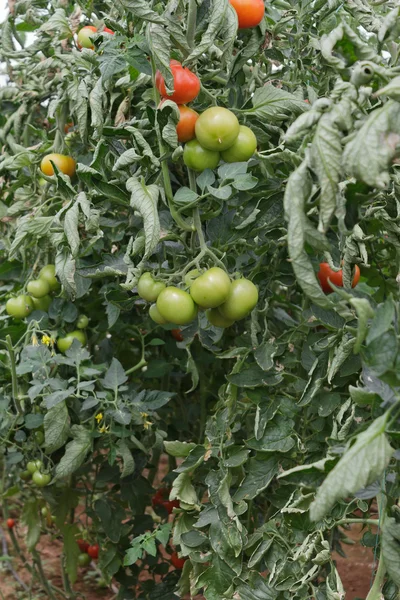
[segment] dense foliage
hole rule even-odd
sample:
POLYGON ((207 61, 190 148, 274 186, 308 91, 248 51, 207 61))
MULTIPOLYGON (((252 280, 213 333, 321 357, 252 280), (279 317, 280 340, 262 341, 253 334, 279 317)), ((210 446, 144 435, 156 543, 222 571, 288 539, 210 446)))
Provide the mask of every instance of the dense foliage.
MULTIPOLYGON (((175 599, 201 594, 208 600, 339 600, 345 593, 330 552, 344 552, 345 530, 352 521, 365 524, 364 544, 376 547, 380 564, 367 600, 398 599, 400 584, 399 442, 400 176, 398 168, 400 140, 399 9, 397 1, 268 0, 260 26, 238 29, 238 16, 228 0, 127 0, 86 2, 15 0, 1 29, 0 55, 6 67, 9 82, 0 89, 0 446, 2 458, 2 509, 5 523, 16 497, 23 497, 24 542, 32 555, 28 567, 52 600, 62 597, 44 575, 36 546, 46 530, 63 540, 64 596, 70 598, 80 568, 96 557, 104 585, 118 586, 117 599, 175 599), (221 162, 214 168, 187 169, 176 129, 181 112, 167 96, 174 90, 170 59, 179 61, 201 80, 200 92, 190 105, 199 115, 214 106, 228 109, 257 136, 258 151, 246 162, 221 162), (167 317, 165 291, 177 287, 187 293, 198 276, 213 267, 223 268, 234 282, 245 278, 258 288, 258 303, 241 298, 238 313, 209 304, 210 313, 200 310, 195 318, 190 293, 182 296, 189 309, 180 331, 167 317), (159 281, 162 298, 150 311, 144 296, 159 281), (138 280, 145 273, 151 273, 150 289, 138 294, 138 280), (79 48, 76 33, 85 24, 97 29, 80 35, 79 48), (28 32, 34 32, 34 42, 25 44, 28 32), (41 162, 50 153, 64 157, 41 162), (378 537, 370 529, 379 524, 378 537)), ((16 551, 21 541, 14 524, 8 528, 16 551)))

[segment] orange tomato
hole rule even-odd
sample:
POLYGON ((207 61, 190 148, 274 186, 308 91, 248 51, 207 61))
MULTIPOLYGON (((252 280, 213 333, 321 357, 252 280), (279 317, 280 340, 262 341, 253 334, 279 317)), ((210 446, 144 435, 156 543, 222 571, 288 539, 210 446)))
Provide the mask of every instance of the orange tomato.
POLYGON ((54 175, 54 171, 53 166, 50 161, 52 161, 56 166, 62 173, 71 177, 75 174, 76 165, 76 161, 72 158, 68 156, 55 153, 51 153, 53 154, 49 154, 42 159, 40 167, 42 172, 46 175, 50 176, 54 175))
POLYGON ((239 29, 243 29, 255 27, 260 24, 264 17, 265 11, 264 0, 228 0, 238 14, 239 29))
POLYGON ((195 126, 196 122, 199 117, 198 113, 192 109, 184 105, 179 105, 180 119, 177 126, 177 130, 178 138, 179 142, 187 142, 195 138, 195 126))

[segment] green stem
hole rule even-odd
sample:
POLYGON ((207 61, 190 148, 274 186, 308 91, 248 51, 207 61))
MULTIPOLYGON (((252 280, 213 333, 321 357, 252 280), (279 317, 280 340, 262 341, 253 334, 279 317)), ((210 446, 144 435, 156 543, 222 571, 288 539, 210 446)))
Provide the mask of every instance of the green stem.
POLYGON ((202 251, 208 251, 208 249, 205 240, 201 222, 200 213, 198 207, 196 207, 193 212, 193 219, 197 234, 199 241, 200 247, 202 251))
POLYGON ((138 363, 128 370, 125 373, 128 375, 147 365, 147 361, 143 359, 141 359, 138 363))
POLYGON ((376 573, 373 585, 370 590, 366 599, 367 600, 381 600, 383 597, 381 592, 384 581, 386 569, 382 555, 379 560, 379 564, 378 569, 376 573))
POLYGON ((12 343, 10 335, 6 335, 6 342, 10 360, 10 364, 12 383, 12 394, 16 409, 19 416, 23 413, 20 401, 18 397, 18 387, 16 369, 16 365, 14 349, 12 343))
POLYGON ((377 519, 364 519, 350 518, 348 519, 342 519, 336 522, 334 526, 340 526, 346 524, 352 524, 350 523, 357 524, 369 524, 377 526, 379 526, 379 520, 377 519))
POLYGON ((189 0, 188 20, 187 23, 187 40, 188 44, 191 49, 194 47, 196 29, 197 17, 197 7, 196 0, 189 0))

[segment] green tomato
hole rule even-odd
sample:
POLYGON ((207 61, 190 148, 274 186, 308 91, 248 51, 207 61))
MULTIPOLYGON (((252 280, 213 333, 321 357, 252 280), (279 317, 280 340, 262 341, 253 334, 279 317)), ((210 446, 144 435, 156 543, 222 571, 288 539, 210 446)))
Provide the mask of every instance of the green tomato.
POLYGON ((221 314, 217 308, 213 308, 213 309, 208 310, 206 314, 208 320, 213 326, 223 328, 229 327, 233 325, 235 320, 227 319, 221 315, 221 314))
POLYGON ((27 463, 27 471, 32 475, 37 471, 39 471, 43 466, 43 464, 41 460, 34 460, 36 461, 31 461, 27 463))
POLYGON ((51 304, 52 300, 51 296, 47 295, 46 295, 41 298, 38 298, 32 297, 33 304, 34 306, 34 310, 40 310, 46 312, 48 312, 48 310, 51 304))
POLYGON ((35 280, 29 281, 27 285, 27 289, 28 293, 32 296, 36 298, 41 298, 49 294, 50 290, 50 285, 46 280, 42 279, 35 280))
POLYGON ((31 479, 32 475, 31 471, 25 470, 20 473, 20 477, 23 481, 27 481, 31 479))
POLYGON ((48 474, 42 473, 39 471, 35 471, 32 476, 32 480, 34 484, 38 487, 44 487, 48 485, 51 480, 51 476, 48 474))
POLYGON ((29 315, 34 309, 34 305, 31 297, 27 295, 20 295, 17 297, 11 298, 7 301, 6 306, 6 310, 7 314, 15 318, 22 319, 29 315))
POLYGON ((209 169, 214 169, 218 166, 220 159, 220 153, 203 148, 197 140, 193 140, 185 144, 183 158, 185 165, 195 171, 201 172, 208 168, 209 169))
POLYGON ((92 37, 97 32, 97 28, 93 26, 84 26, 78 33, 77 38, 79 47, 94 49, 92 37))
POLYGON ((86 553, 80 553, 78 557, 78 565, 82 567, 86 566, 90 564, 91 560, 90 556, 86 553))
POLYGON ((201 114, 196 123, 195 128, 196 138, 202 147, 214 151, 224 151, 234 144, 239 134, 239 122, 234 113, 223 107, 211 107, 201 114))
POLYGON ((239 134, 233 145, 229 148, 221 153, 222 158, 226 163, 241 162, 246 162, 252 157, 257 147, 257 138, 251 129, 245 126, 240 126, 239 130, 239 134))
POLYGON ((34 438, 36 442, 39 446, 44 443, 44 433, 41 431, 39 430, 34 432, 34 438))
POLYGON ((230 290, 231 284, 229 277, 225 271, 218 267, 212 267, 203 274, 194 280, 190 288, 190 294, 195 302, 195 303, 204 308, 214 308, 221 305, 227 298, 230 290))
POLYGON ((46 507, 42 507, 41 510, 41 514, 44 518, 45 517, 48 515, 48 508, 46 507))
POLYGON ((49 264, 42 268, 39 274, 39 278, 45 280, 49 285, 51 291, 56 291, 60 289, 60 284, 56 277, 55 272, 55 265, 49 264))
POLYGON ((190 323, 197 316, 197 308, 191 296, 187 292, 175 287, 171 286, 164 289, 158 297, 156 306, 162 318, 163 318, 169 322, 179 325, 184 325, 190 323))
POLYGON ((77 328, 80 329, 86 329, 89 323, 89 318, 85 315, 83 314, 79 316, 77 323, 77 328))
POLYGON ((76 330, 70 333, 69 333, 64 337, 58 338, 57 342, 57 346, 60 351, 64 353, 70 348, 75 338, 80 342, 82 346, 85 346, 87 342, 86 336, 84 332, 80 330, 76 330))
POLYGON ((155 302, 162 290, 166 287, 164 283, 160 281, 155 281, 150 273, 147 272, 142 274, 138 282, 137 288, 139 296, 143 299, 149 302, 155 302))
POLYGON ((167 320, 164 319, 159 312, 156 304, 154 304, 150 306, 149 313, 150 318, 156 323, 162 325, 167 323, 167 320))
POLYGON ((239 320, 247 316, 256 305, 258 301, 258 291, 255 285, 250 280, 242 278, 232 282, 230 291, 225 303, 221 305, 218 309, 222 316, 227 319, 235 320, 239 320))

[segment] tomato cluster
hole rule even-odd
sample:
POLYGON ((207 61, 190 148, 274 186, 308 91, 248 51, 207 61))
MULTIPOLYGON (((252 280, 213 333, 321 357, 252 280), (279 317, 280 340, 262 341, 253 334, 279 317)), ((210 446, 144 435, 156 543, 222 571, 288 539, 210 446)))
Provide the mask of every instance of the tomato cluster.
POLYGON ((179 501, 175 500, 170 502, 169 497, 171 489, 166 488, 159 488, 155 494, 152 499, 152 504, 154 508, 160 507, 166 510, 168 514, 172 513, 174 508, 179 508, 179 501))
MULTIPOLYGON (((201 274, 196 271, 196 276, 192 278, 187 277, 189 292, 174 286, 166 287, 164 283, 155 281, 150 273, 144 273, 138 281, 138 293, 144 299, 150 302, 156 302, 149 308, 149 314, 153 321, 159 324, 173 323, 179 325, 186 325, 195 319, 199 309, 207 309, 207 318, 212 325, 223 328, 231 326, 234 322, 247 316, 256 305, 258 301, 258 291, 256 287, 250 280, 243 278, 238 279, 232 282, 226 272, 218 267, 213 267, 201 274)), ((174 336, 179 341, 183 340, 180 330, 172 330, 179 333, 179 338, 174 336)))
POLYGON ((76 542, 79 547, 81 553, 79 554, 78 558, 78 562, 79 566, 83 567, 88 565, 91 561, 91 559, 97 559, 99 555, 99 544, 90 544, 86 541, 82 539, 78 539, 76 542))
POLYGON ((49 264, 41 269, 38 279, 29 281, 27 285, 27 290, 30 295, 24 294, 9 299, 6 304, 6 311, 8 315, 18 319, 22 319, 26 317, 34 310, 40 310, 47 312, 52 301, 51 293, 60 290, 60 284, 55 275, 55 265, 49 264))
POLYGON ((26 470, 21 473, 21 479, 26 480, 24 481, 31 479, 35 486, 41 488, 46 486, 50 483, 51 479, 51 475, 47 473, 43 473, 43 465, 42 461, 38 459, 27 463, 26 470))

